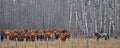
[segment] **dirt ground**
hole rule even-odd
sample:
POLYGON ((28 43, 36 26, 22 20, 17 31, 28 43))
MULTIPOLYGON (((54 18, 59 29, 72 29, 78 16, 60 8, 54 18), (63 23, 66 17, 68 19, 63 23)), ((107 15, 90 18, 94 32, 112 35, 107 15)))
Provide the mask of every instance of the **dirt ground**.
POLYGON ((120 39, 110 39, 109 41, 103 40, 105 39, 100 39, 100 41, 98 42, 94 39, 89 39, 88 45, 87 47, 87 43, 85 39, 68 39, 70 40, 62 41, 58 40, 52 41, 47 41, 49 42, 43 41, 38 41, 34 42, 30 41, 29 42, 25 42, 21 41, 23 42, 17 41, 18 42, 14 41, 12 41, 8 40, 10 41, 4 40, 4 41, 0 43, 1 45, 0 44, 1 48, 87 48, 85 47, 94 48, 120 48, 120 39))

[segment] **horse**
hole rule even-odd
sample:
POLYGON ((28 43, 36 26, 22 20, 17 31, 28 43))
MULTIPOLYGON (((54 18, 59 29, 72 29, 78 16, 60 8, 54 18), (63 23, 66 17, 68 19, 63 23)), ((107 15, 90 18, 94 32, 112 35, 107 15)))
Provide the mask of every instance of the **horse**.
POLYGON ((103 32, 95 32, 94 34, 97 40, 101 39, 99 38, 104 38, 105 40, 109 40, 110 38, 108 34, 103 32))

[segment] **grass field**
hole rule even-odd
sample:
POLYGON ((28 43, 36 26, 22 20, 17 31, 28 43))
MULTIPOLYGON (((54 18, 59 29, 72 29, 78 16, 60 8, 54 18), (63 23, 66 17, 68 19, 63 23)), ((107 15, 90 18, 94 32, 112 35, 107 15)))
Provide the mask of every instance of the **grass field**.
MULTIPOLYGON (((87 47, 86 44, 86 40, 84 39, 70 39, 66 41, 54 40, 56 41, 48 41, 48 45, 46 41, 42 41, 30 42, 17 42, 17 43, 16 45, 16 41, 10 41, 10 39, 7 43, 7 40, 4 40, 4 41, 0 43, 1 44, 1 48, 86 48, 87 47), (36 46, 35 44, 36 42, 36 46)), ((111 39, 108 41, 104 41, 106 40, 102 39, 98 42, 94 39, 89 39, 89 42, 88 47, 91 48, 120 48, 120 39, 111 39)))

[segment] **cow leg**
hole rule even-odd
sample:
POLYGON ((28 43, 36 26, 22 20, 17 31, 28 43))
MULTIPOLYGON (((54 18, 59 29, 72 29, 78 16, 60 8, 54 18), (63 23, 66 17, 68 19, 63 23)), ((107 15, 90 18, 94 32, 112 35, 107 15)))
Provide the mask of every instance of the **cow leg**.
POLYGON ((41 35, 37 37, 41 40, 39 41, 42 41, 41 35))
POLYGON ((48 39, 48 41, 52 38, 49 36, 48 39))
POLYGON ((37 34, 37 40, 39 40, 39 36, 37 34))
POLYGON ((56 40, 59 39, 59 35, 57 34, 55 34, 55 38, 56 40))
POLYGON ((35 42, 35 38, 31 38, 33 42, 34 40, 35 42))
POLYGON ((1 41, 3 41, 4 37, 2 35, 1 37, 1 41))
POLYGON ((44 37, 42 36, 44 35, 40 35, 39 37, 41 41, 42 41, 44 37))

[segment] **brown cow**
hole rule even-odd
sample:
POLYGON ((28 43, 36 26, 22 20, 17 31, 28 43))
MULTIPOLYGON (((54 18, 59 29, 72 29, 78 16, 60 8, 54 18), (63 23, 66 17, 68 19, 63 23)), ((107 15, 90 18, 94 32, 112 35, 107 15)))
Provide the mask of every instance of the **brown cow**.
POLYGON ((36 36, 35 31, 36 30, 29 29, 25 34, 26 41, 34 41, 36 36))
POLYGON ((60 36, 60 40, 65 41, 66 41, 66 36, 63 35, 65 34, 61 34, 60 36))
POLYGON ((70 38, 70 34, 66 33, 62 34, 64 33, 61 33, 60 38, 62 41, 66 41, 67 37, 69 39, 70 38))
POLYGON ((16 36, 15 32, 13 31, 15 30, 10 30, 9 38, 12 40, 14 40, 16 36))
POLYGON ((70 39, 70 34, 68 33, 64 33, 64 36, 69 39, 70 39))
POLYGON ((50 37, 51 33, 50 34, 49 29, 46 29, 44 35, 44 39, 47 40, 48 39, 49 41, 50 37))
POLYGON ((35 32, 31 32, 33 33, 30 33, 30 37, 32 41, 36 41, 35 40, 36 35, 35 32))
POLYGON ((9 36, 10 34, 11 33, 7 30, 4 30, 6 36, 9 36))
POLYGON ((62 41, 66 41, 67 38, 70 39, 70 35, 66 29, 62 30, 60 37, 60 38, 62 41))
POLYGON ((25 35, 26 41, 30 41, 30 37, 31 39, 30 34, 31 33, 26 33, 25 35))
POLYGON ((16 33, 18 38, 18 41, 23 41, 25 36, 25 31, 22 29, 16 31, 18 32, 16 33))
POLYGON ((38 31, 37 39, 40 39, 41 41, 45 38, 44 37, 45 30, 41 29, 38 31))
POLYGON ((5 29, 4 32, 5 32, 5 36, 8 37, 10 38, 8 39, 14 40, 16 36, 15 32, 13 31, 15 30, 9 29, 5 29))
POLYGON ((48 40, 52 39, 50 40, 56 39, 60 39, 64 41, 68 38, 69 40, 70 36, 70 35, 67 30, 63 30, 62 28, 57 28, 59 29, 54 30, 56 29, 43 29, 37 30, 37 33, 36 30, 29 29, 25 31, 26 30, 21 29, 17 30, 17 29, 12 30, 14 29, 4 29, 3 31, 7 37, 8 35, 10 39, 13 40, 17 37, 18 39, 18 41, 23 41, 24 38, 26 38, 26 41, 34 41, 35 40, 35 36, 36 37, 42 40, 44 39, 47 40, 48 38, 48 40))

